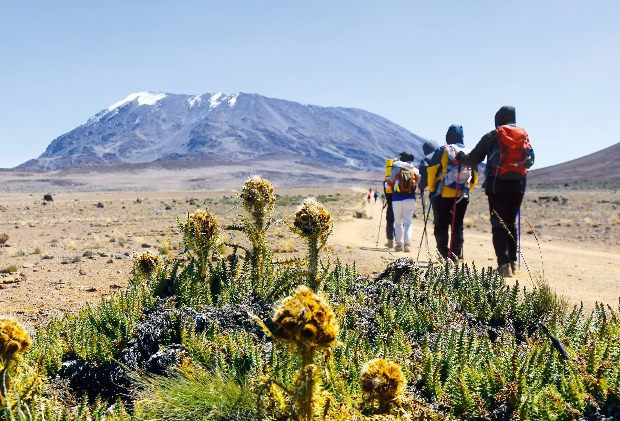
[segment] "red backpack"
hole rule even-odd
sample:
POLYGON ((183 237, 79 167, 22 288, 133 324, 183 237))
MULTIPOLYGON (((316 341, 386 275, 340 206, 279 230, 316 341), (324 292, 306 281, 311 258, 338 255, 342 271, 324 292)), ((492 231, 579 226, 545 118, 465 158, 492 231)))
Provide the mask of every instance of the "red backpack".
POLYGON ((504 125, 496 128, 497 138, 497 147, 495 148, 488 161, 488 170, 490 175, 496 176, 501 179, 514 180, 520 179, 526 176, 527 170, 533 163, 534 154, 530 143, 528 135, 524 128, 510 125, 504 125))

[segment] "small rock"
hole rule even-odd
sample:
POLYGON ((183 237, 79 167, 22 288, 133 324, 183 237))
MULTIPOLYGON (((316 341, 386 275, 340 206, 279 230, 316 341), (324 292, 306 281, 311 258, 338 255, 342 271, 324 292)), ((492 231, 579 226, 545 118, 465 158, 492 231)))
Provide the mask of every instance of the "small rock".
POLYGON ((50 260, 54 258, 52 255, 51 255, 45 254, 47 255, 42 255, 41 258, 45 260, 50 260))
POLYGON ((141 247, 144 248, 149 248, 152 246, 148 245, 150 244, 145 243, 141 244, 141 247))
POLYGON ((109 264, 113 263, 113 259, 110 259, 106 262, 109 264))
POLYGON ((82 268, 80 268, 79 273, 81 275, 86 275, 86 271, 82 268))
POLYGON ((33 263, 27 262, 22 265, 23 268, 31 268, 35 265, 33 263))
POLYGON ((53 198, 51 193, 47 193, 49 194, 45 194, 43 198, 45 201, 49 202, 53 201, 53 198))
POLYGON ((102 202, 98 202, 96 206, 98 207, 96 208, 104 208, 104 204, 102 202))

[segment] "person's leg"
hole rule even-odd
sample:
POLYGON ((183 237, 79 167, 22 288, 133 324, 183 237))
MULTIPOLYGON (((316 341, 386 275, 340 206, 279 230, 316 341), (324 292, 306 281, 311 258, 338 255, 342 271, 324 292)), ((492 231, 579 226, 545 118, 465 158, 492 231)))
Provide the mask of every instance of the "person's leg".
POLYGON ((517 260, 518 236, 517 217, 522 202, 523 196, 521 193, 515 192, 505 192, 505 220, 510 233, 508 244, 508 255, 511 263, 516 262, 517 260))
POLYGON ((443 258, 447 258, 448 251, 449 231, 451 212, 451 207, 453 203, 453 199, 450 198, 436 197, 433 202, 434 220, 434 234, 436 241, 438 251, 443 258))
POLYGON ((463 224, 464 218, 468 204, 469 199, 462 199, 457 203, 456 208, 456 215, 454 219, 454 229, 451 240, 452 242, 452 253, 455 258, 461 257, 462 253, 462 249, 464 241, 464 237, 463 232, 464 231, 463 224))
POLYGON ((393 242, 394 236, 394 215, 392 201, 392 194, 386 194, 387 207, 386 212, 386 237, 388 241, 388 245, 393 242))
POLYGON ((393 201, 392 205, 394 214, 394 233, 395 247, 396 251, 402 250, 403 244, 403 206, 402 199, 398 201, 393 201))
POLYGON ((411 198, 403 201, 403 217, 404 245, 405 251, 410 251, 412 235, 413 231, 412 224, 413 215, 415 211, 415 206, 416 202, 415 198, 411 198))
POLYGON ((509 236, 505 225, 506 213, 505 208, 506 204, 503 195, 496 193, 488 193, 488 199, 490 214, 490 220, 492 227, 492 236, 493 244, 497 258, 498 266, 502 266, 509 263, 510 259, 508 253, 509 236))

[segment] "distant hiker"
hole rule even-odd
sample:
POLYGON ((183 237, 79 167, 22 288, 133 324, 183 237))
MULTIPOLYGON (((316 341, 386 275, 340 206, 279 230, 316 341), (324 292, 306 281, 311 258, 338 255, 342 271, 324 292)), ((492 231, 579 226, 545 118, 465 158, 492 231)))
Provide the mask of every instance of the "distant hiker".
POLYGON ((446 144, 437 149, 433 155, 426 170, 428 186, 432 199, 434 215, 434 234, 440 255, 445 259, 457 260, 462 257, 462 249, 464 240, 463 233, 463 222, 469 199, 469 191, 476 185, 479 173, 468 166, 459 163, 456 159, 457 154, 465 149, 464 143, 463 128, 459 125, 450 125, 446 135, 446 144))
POLYGON ((526 188, 526 182, 527 170, 534 164, 534 152, 530 144, 528 135, 524 129, 516 126, 516 112, 513 106, 502 106, 495 115, 495 125, 496 129, 484 135, 479 142, 469 154, 459 154, 459 160, 475 169, 486 157, 487 161, 485 173, 485 192, 488 198, 492 231, 493 244, 497 258, 498 272, 505 277, 510 276, 516 271, 517 253, 517 233, 516 220, 526 188))
POLYGON ((376 188, 374 194, 374 199, 375 203, 376 203, 379 196, 378 190, 376 188))
POLYGON ((392 190, 392 206, 394 214, 394 231, 395 245, 394 250, 409 252, 411 247, 412 227, 412 220, 415 208, 415 196, 420 177, 418 170, 413 165, 414 156, 411 154, 404 152, 399 155, 399 160, 394 161, 392 165, 392 170, 386 183, 392 190))
POLYGON ((370 192, 367 196, 367 199, 369 205, 371 201, 371 194, 370 192))
POLYGON ((386 206, 385 205, 386 196, 385 193, 381 193, 381 197, 380 195, 382 202, 382 206, 386 206))

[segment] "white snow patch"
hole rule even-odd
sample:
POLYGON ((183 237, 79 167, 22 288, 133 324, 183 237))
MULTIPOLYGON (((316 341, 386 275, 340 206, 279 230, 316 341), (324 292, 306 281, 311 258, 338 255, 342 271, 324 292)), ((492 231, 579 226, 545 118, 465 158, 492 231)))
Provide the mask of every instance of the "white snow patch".
POLYGON ((140 92, 131 94, 122 100, 114 104, 107 108, 108 111, 112 111, 122 106, 127 103, 137 100, 139 105, 153 105, 162 99, 166 97, 165 93, 140 92))
POLYGON ((228 105, 231 107, 233 107, 236 103, 236 101, 239 95, 239 93, 234 93, 236 94, 231 95, 228 101, 228 105))
POLYGON ((191 109, 194 105, 202 103, 202 95, 196 95, 196 96, 189 98, 188 101, 191 109))
POLYGON ((225 95, 221 92, 219 92, 217 93, 212 95, 209 100, 210 108, 214 108, 221 104, 222 100, 222 97, 225 95))

